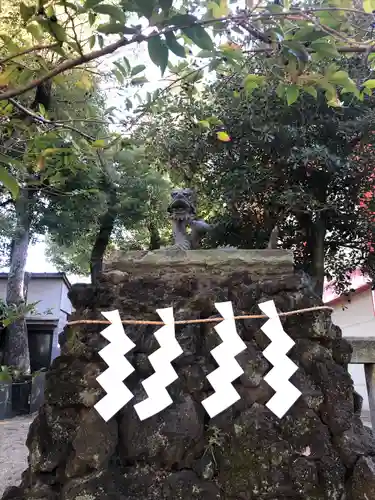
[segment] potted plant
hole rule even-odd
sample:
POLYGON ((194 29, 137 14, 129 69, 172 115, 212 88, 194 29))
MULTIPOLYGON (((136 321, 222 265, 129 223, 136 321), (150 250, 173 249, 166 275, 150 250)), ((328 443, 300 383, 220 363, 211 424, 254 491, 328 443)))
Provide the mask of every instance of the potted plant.
MULTIPOLYGON (((0 419, 27 413, 35 413, 43 403, 44 396, 45 370, 40 370, 30 375, 26 375, 16 368, 8 366, 3 366, 1 371, 0 380, 1 385, 0 402, 0 419)), ((36 307, 38 302, 16 306, 8 306, 4 301, 0 299, 0 365, 2 358, 1 351, 4 338, 2 334, 9 325, 20 317, 25 317, 26 314, 37 314, 36 307)), ((49 310, 44 314, 50 314, 49 310)))
POLYGON ((25 414, 30 413, 30 404, 31 394, 32 380, 32 376, 23 374, 20 370, 16 369, 13 367, 7 367, 8 371, 12 377, 12 395, 11 399, 12 403, 12 412, 13 416, 25 414))

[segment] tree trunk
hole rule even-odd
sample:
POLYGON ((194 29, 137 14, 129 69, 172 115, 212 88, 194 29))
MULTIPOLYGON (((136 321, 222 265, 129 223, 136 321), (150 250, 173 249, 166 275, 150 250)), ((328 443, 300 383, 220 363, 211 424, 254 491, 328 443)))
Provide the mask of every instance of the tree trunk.
POLYGON ((324 272, 325 249, 325 244, 324 244, 326 233, 326 229, 325 224, 324 217, 322 214, 318 216, 314 224, 312 230, 314 237, 314 243, 311 249, 312 255, 312 274, 314 286, 314 291, 319 297, 323 297, 324 284, 325 270, 324 272))
POLYGON ((92 284, 96 283, 98 277, 102 271, 104 255, 110 240, 116 218, 118 214, 117 207, 117 195, 116 191, 113 187, 109 195, 108 207, 106 213, 101 217, 99 230, 91 253, 90 262, 90 271, 92 284))
MULTIPOLYGON (((26 303, 25 296, 25 283, 24 281, 30 234, 30 222, 29 205, 32 194, 28 189, 22 189, 18 198, 15 203, 16 214, 17 220, 15 233, 12 244, 12 249, 10 267, 7 284, 6 302, 8 306, 12 306, 16 308, 22 307, 26 303)), ((22 316, 7 327, 6 332, 4 354, 4 364, 8 366, 12 366, 25 373, 30 373, 30 359, 28 341, 27 325, 24 317, 22 316)))
POLYGON ((307 273, 311 277, 315 294, 321 298, 323 295, 325 271, 324 268, 326 225, 325 218, 323 213, 317 214, 315 222, 313 219, 311 214, 303 213, 305 214, 296 214, 299 224, 305 235, 306 240, 306 261, 304 269, 307 273))
POLYGON ((155 223, 151 222, 150 222, 148 226, 148 228, 150 235, 149 249, 150 251, 160 249, 161 243, 161 238, 157 227, 155 223))

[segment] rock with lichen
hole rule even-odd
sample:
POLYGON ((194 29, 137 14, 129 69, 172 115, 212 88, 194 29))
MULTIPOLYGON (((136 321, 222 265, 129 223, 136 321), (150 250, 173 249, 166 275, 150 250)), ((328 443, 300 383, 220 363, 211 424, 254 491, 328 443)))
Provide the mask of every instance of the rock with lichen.
MULTIPOLYGON (((375 442, 371 433, 364 428, 358 416, 361 404, 347 370, 352 350, 332 321, 328 310, 317 310, 300 315, 282 317, 282 325, 296 343, 289 355, 299 368, 290 380, 303 394, 282 419, 278 419, 266 406, 274 392, 263 379, 271 367, 261 353, 270 342, 261 330, 263 319, 249 319, 237 322, 237 330, 248 348, 236 357, 244 372, 233 384, 241 397, 234 405, 212 419, 200 403, 214 392, 206 377, 217 366, 209 351, 221 343, 212 323, 176 325, 176 337, 185 352, 173 363, 179 378, 167 388, 174 402, 162 412, 144 421, 139 419, 132 405, 146 398, 141 382, 154 371, 147 357, 159 347, 153 334, 158 327, 150 325, 127 325, 126 332, 137 346, 126 356, 136 370, 126 381, 135 398, 107 423, 96 412, 94 405, 105 394, 95 379, 106 367, 97 352, 107 344, 100 334, 102 326, 93 324, 77 324, 67 327, 61 337, 61 356, 54 361, 47 375, 45 403, 30 428, 27 444, 29 451, 29 465, 19 486, 8 489, 2 500, 195 500, 369 500, 375 498, 375 442)), ((273 300, 279 310, 284 311, 322 305, 304 278, 294 273, 291 254, 284 251, 199 250, 180 256, 170 256, 162 252, 117 254, 106 267, 96 286, 88 285, 73 286, 70 296, 75 310, 70 320, 102 319, 100 312, 117 309, 122 317, 129 319, 159 320, 155 309, 173 306, 176 320, 217 317, 216 302, 232 301, 235 314, 260 314, 258 302, 273 300)))

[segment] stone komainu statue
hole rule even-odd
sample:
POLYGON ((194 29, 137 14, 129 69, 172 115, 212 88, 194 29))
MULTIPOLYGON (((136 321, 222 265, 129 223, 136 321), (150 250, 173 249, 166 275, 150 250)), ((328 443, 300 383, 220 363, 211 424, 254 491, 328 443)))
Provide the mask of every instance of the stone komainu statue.
POLYGON ((193 189, 187 188, 182 189, 174 189, 171 193, 172 200, 168 207, 168 213, 172 222, 172 226, 174 242, 172 249, 185 251, 199 248, 199 245, 202 238, 213 226, 200 219, 196 219, 196 195, 193 189), (187 232, 190 228, 190 233, 187 232))
MULTIPOLYGON (((195 190, 188 188, 183 188, 179 189, 174 189, 171 193, 172 200, 167 209, 170 218, 172 222, 172 226, 174 243, 168 250, 173 251, 184 251, 198 249, 202 238, 207 232, 214 230, 214 226, 205 222, 205 221, 196 217, 196 206, 197 202, 195 190), (187 232, 190 228, 190 233, 187 232)), ((278 246, 279 232, 278 226, 275 226, 271 234, 267 249, 276 249, 278 246)), ((220 247, 218 248, 234 249, 234 247, 220 247)))

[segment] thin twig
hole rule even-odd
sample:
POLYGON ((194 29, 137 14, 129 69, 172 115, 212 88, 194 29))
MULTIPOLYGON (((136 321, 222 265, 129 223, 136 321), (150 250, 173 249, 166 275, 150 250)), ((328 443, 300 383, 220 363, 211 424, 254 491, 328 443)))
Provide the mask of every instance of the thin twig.
POLYGON ((340 33, 329 26, 323 25, 318 21, 314 19, 310 16, 305 13, 301 13, 301 16, 306 20, 312 23, 319 29, 326 33, 326 34, 337 38, 342 41, 351 45, 356 45, 356 42, 351 41, 351 40, 344 36, 340 33))
MULTIPOLYGON (((321 310, 328 310, 332 312, 334 309, 328 306, 318 306, 279 313, 278 316, 283 317, 321 310)), ((189 320, 180 320, 173 322, 176 324, 188 324, 211 323, 216 323, 225 320, 221 316, 216 318, 195 319, 189 320)), ((80 324, 99 324, 106 325, 113 324, 109 321, 105 320, 77 320, 66 323, 69 326, 80 324)), ((164 322, 160 321, 128 320, 122 320, 122 324, 152 325, 164 326, 164 322)), ((263 319, 270 318, 266 315, 261 314, 257 315, 246 315, 234 316, 233 320, 258 319, 263 319)))
POLYGON ((78 38, 75 25, 74 20, 68 11, 67 5, 64 2, 64 9, 69 21, 71 22, 73 34, 73 38, 77 46, 78 54, 79 52, 80 56, 83 56, 83 53, 81 45, 78 38))
POLYGON ((132 120, 130 122, 126 128, 126 131, 128 131, 138 124, 139 122, 148 112, 151 109, 152 105, 159 101, 159 99, 163 97, 166 93, 174 87, 174 86, 195 73, 202 71, 210 65, 210 63, 206 63, 206 64, 197 69, 192 70, 186 74, 174 80, 163 89, 159 93, 157 96, 148 103, 146 105, 144 110, 132 120))

